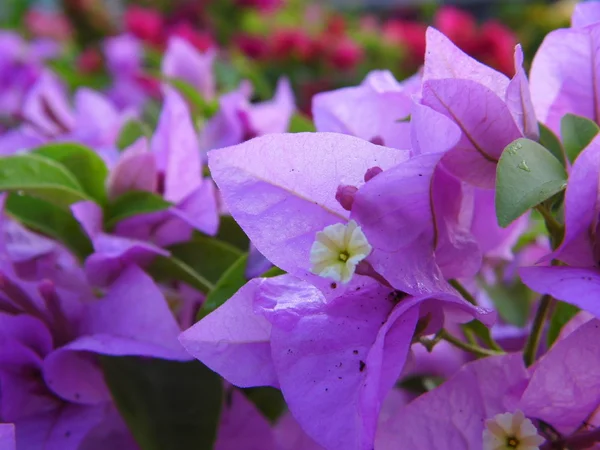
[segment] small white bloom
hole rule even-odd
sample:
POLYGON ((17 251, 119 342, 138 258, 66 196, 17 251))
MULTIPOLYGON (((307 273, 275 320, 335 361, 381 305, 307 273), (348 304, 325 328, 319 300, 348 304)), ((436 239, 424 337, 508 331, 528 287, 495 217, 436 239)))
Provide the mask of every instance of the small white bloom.
POLYGON ((486 428, 483 432, 483 450, 539 450, 539 446, 546 440, 539 435, 537 429, 529 419, 527 419, 521 411, 517 410, 514 414, 509 413, 499 414, 492 419, 486 420, 486 428))
POLYGON ((340 223, 328 226, 316 234, 316 239, 311 248, 310 252, 311 272, 325 278, 329 278, 342 283, 346 283, 350 281, 355 271, 357 264, 369 255, 372 249, 361 229, 355 221, 351 220, 345 225, 340 223))

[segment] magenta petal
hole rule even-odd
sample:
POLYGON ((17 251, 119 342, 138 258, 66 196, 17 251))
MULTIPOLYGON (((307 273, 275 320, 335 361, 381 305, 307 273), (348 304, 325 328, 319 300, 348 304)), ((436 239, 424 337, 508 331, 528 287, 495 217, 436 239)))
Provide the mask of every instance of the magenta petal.
POLYGON ((17 445, 18 450, 79 450, 81 442, 85 439, 87 433, 101 422, 105 413, 106 405, 92 406, 84 406, 66 404, 54 411, 19 421, 16 427, 17 445))
POLYGON ((55 76, 48 71, 45 71, 28 93, 24 103, 22 112, 26 119, 36 127, 41 133, 50 137, 68 133, 73 128, 75 121, 70 108, 64 88, 55 76))
POLYGON ((155 192, 157 187, 158 175, 156 166, 155 155, 148 151, 148 144, 146 139, 142 138, 137 141, 123 152, 114 168, 111 171, 106 182, 109 198, 113 199, 127 192, 136 190, 141 191, 155 192))
POLYGON ((383 172, 364 185, 356 194, 351 217, 359 223, 373 248, 369 260, 373 267, 397 289, 414 294, 443 290, 440 286, 445 284, 434 259, 434 220, 430 203, 431 180, 441 154, 425 154, 413 158, 383 172))
POLYGON ((157 170, 164 175, 164 199, 176 203, 183 199, 200 186, 202 179, 202 166, 198 140, 187 105, 183 99, 174 90, 168 90, 165 96, 165 100, 156 131, 151 142, 151 149, 156 158, 157 170))
POLYGON ((537 52, 532 64, 530 75, 531 94, 537 117, 541 121, 556 133, 560 133, 560 120, 567 113, 583 116, 597 122, 600 120, 600 94, 598 74, 600 73, 600 60, 596 57, 600 44, 600 27, 594 27, 555 30, 547 35, 537 52))
POLYGON ((13 424, 0 424, 0 450, 16 450, 15 432, 15 428, 13 424))
POLYGON ((95 285, 102 286, 109 284, 117 278, 122 272, 126 268, 131 265, 145 265, 151 262, 157 256, 168 256, 169 252, 149 243, 110 235, 103 233, 96 237, 93 241, 95 252, 86 259, 85 266, 86 273, 90 282, 95 285))
POLYGON ((548 267, 524 267, 519 270, 519 274, 523 282, 530 288, 539 293, 551 295, 556 298, 574 305, 591 313, 597 317, 600 317, 600 303, 598 300, 600 297, 600 271, 593 268, 583 268, 569 267, 552 266, 548 267))
POLYGON ((470 230, 470 221, 473 210, 473 189, 450 174, 442 167, 438 167, 434 175, 431 188, 433 205, 435 216, 436 245, 435 254, 436 261, 445 279, 472 277, 479 271, 482 263, 482 254, 476 241, 470 230))
POLYGON ((78 450, 105 450, 109 449, 122 450, 140 450, 132 435, 122 417, 113 404, 106 405, 105 414, 102 421, 87 434, 85 439, 78 450))
POLYGON ((51 353, 44 361, 43 369, 46 385, 57 395, 68 402, 88 405, 92 405, 110 401, 110 393, 104 381, 102 370, 95 356, 82 350, 87 350, 86 346, 82 344, 79 339, 68 345, 51 353))
POLYGON ((218 430, 216 441, 214 445, 214 450, 275 450, 275 445, 274 438, 270 423, 267 420, 251 401, 241 392, 237 389, 231 388, 230 394, 221 411, 221 419, 218 430))
POLYGON ((359 137, 372 142, 381 141, 382 145, 402 149, 410 148, 410 126, 408 122, 403 123, 397 122, 411 114, 411 100, 410 95, 389 71, 374 71, 369 73, 361 85, 354 87, 348 87, 329 92, 319 93, 313 97, 312 109, 314 117, 315 125, 318 131, 343 133, 359 137), (361 107, 357 108, 358 103, 361 107))
POLYGON ((195 87, 202 95, 205 100, 211 100, 215 95, 215 82, 213 74, 213 65, 216 54, 212 49, 207 52, 202 54, 197 51, 188 41, 174 36, 169 39, 167 50, 162 61, 161 70, 164 75, 170 78, 180 79, 195 87))
POLYGON ((523 52, 521 46, 517 45, 515 49, 515 68, 516 74, 510 82, 506 92, 506 103, 516 123, 525 137, 537 141, 539 138, 539 128, 533 105, 529 88, 529 83, 523 65, 523 52))
POLYGON ((445 79, 428 81, 423 86, 422 103, 452 119, 459 127, 463 134, 460 143, 444 157, 444 165, 459 178, 482 188, 493 188, 495 183, 495 172, 496 164, 504 148, 516 139, 522 136, 507 106, 501 98, 481 84, 468 80, 445 79))
MULTIPOLYGON (((180 330, 161 291, 149 276, 135 266, 129 266, 110 287, 104 298, 90 304, 81 327, 82 339, 86 339, 87 350, 108 355, 135 355, 177 360, 185 360, 189 359, 177 340, 180 330)), ((82 344, 78 349, 84 349, 82 344)))
POLYGON ((453 44, 449 38, 445 36, 433 27, 428 27, 426 35, 427 45, 425 59, 423 78, 423 83, 429 80, 454 79, 470 80, 478 83, 488 88, 498 96, 503 99, 509 82, 507 77, 499 72, 479 62, 467 55, 461 50, 453 44))
POLYGON ((523 363, 521 354, 511 354, 506 356, 490 357, 466 365, 452 378, 434 390, 419 397, 402 409, 379 429, 375 448, 379 450, 396 450, 400 448, 409 448, 413 450, 482 450, 482 435, 485 420, 498 414, 510 411, 509 402, 514 401, 508 394, 512 386, 518 386, 527 380, 527 373, 523 363))
POLYGON ((339 184, 362 186, 365 173, 370 167, 379 166, 384 170, 407 158, 407 153, 375 145, 354 137, 331 133, 301 133, 263 136, 230 148, 214 150, 209 153, 209 163, 212 175, 220 189, 226 206, 260 252, 274 264, 291 274, 322 287, 328 286, 330 282, 310 273, 309 253, 317 232, 329 225, 347 221, 348 214, 334 198, 339 184))
POLYGON ((519 406, 525 414, 542 420, 553 425, 559 432, 568 433, 575 431, 597 408, 600 403, 600 373, 598 366, 600 351, 597 344, 600 338, 600 321, 594 320, 584 324, 566 338, 556 343, 546 355, 536 363, 529 384, 522 397, 519 406))
POLYGON ((101 233, 103 228, 103 216, 102 207, 91 201, 83 201, 71 205, 71 210, 74 216, 83 228, 90 239, 94 239, 97 235, 101 233))
POLYGON ((276 289, 275 303, 264 302, 265 314, 273 324, 271 341, 273 359, 278 372, 281 389, 292 413, 306 432, 316 441, 327 448, 371 449, 379 410, 383 398, 401 371, 410 343, 418 316, 417 310, 405 311, 412 306, 411 301, 387 318, 393 304, 387 300, 389 290, 379 287, 367 288, 347 294, 326 303, 319 290, 306 288, 304 294, 276 289))
POLYGON ((446 152, 453 148, 460 141, 462 134, 460 129, 451 119, 429 107, 415 102, 413 105, 411 117, 411 135, 412 149, 414 154, 446 152))
POLYGON ((578 3, 575 7, 572 17, 572 27, 576 28, 580 28, 600 22, 600 5, 596 2, 592 1, 590 2, 586 2, 578 3))
POLYGON ((246 111, 248 123, 249 131, 257 135, 262 135, 274 133, 283 133, 287 131, 292 116, 295 110, 295 102, 294 95, 288 78, 281 78, 278 82, 274 97, 270 100, 253 105, 249 105, 246 111))
POLYGON ((325 450, 322 446, 319 445, 304 432, 292 415, 288 412, 283 415, 278 421, 273 431, 277 446, 277 450, 325 450))
POLYGON ((598 263, 594 256, 594 244, 590 235, 590 229, 596 222, 600 213, 600 202, 598 198, 600 174, 600 137, 596 137, 578 157, 571 169, 565 200, 565 236, 561 245, 556 252, 555 257, 560 260, 570 265, 582 267, 587 266, 594 266, 598 263))
POLYGON ((256 292, 263 280, 254 278, 244 286, 232 297, 220 307, 180 335, 179 339, 184 348, 192 355, 231 383, 241 387, 247 387, 267 385, 277 386, 278 382, 271 356, 270 339, 271 325, 262 315, 255 313, 253 304, 256 292))
POLYGON ((170 209, 170 213, 187 223, 191 227, 211 236, 217 234, 219 223, 219 214, 217 202, 217 194, 215 186, 211 180, 207 179, 199 187, 184 199, 175 207, 170 209))

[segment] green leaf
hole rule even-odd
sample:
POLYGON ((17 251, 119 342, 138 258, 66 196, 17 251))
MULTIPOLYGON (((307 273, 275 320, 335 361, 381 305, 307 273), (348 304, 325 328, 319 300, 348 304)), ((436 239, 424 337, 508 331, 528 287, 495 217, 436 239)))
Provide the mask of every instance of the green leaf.
POLYGON ((490 348, 495 348, 496 344, 492 338, 490 329, 486 327, 483 323, 478 320, 473 320, 463 325, 463 329, 464 328, 474 333, 482 342, 484 344, 490 348))
POLYGON ((131 145, 136 142, 139 138, 144 137, 150 138, 152 135, 152 130, 145 123, 138 120, 130 120, 124 124, 117 139, 117 147, 119 150, 123 150, 131 145))
POLYGON ((75 218, 68 212, 56 206, 41 199, 25 195, 20 195, 16 193, 11 193, 6 202, 6 209, 9 215, 13 217, 28 227, 34 230, 57 240, 61 242, 82 260, 93 252, 92 244, 75 218))
POLYGON ((310 132, 315 132, 316 130, 314 123, 308 118, 302 114, 296 112, 291 118, 289 129, 289 133, 310 132))
POLYGON ((105 182, 108 174, 108 170, 102 158, 94 151, 80 144, 66 142, 68 143, 56 143, 45 145, 34 150, 32 153, 52 160, 62 165, 75 177, 79 184, 87 194, 100 204, 106 203, 106 193, 105 182))
POLYGON ((85 200, 91 200, 91 197, 86 194, 74 175, 62 165, 53 160, 40 155, 32 154, 19 154, 0 158, 0 191, 19 191, 48 201, 56 205, 66 208, 73 203, 85 200))
POLYGON ((198 320, 199 320, 218 308, 236 293, 246 282, 245 272, 248 256, 245 254, 238 259, 222 276, 219 280, 216 285, 207 296, 205 301, 197 315, 198 320))
POLYGON ((229 243, 245 252, 248 250, 250 242, 249 239, 241 228, 233 218, 232 216, 221 216, 218 234, 217 233, 217 238, 221 240, 229 243))
POLYGON ((242 251, 234 247, 229 244, 210 237, 197 234, 190 241, 172 246, 168 248, 172 255, 187 265, 196 272, 200 274, 210 282, 216 284, 225 271, 243 255, 242 251))
POLYGON ((206 293, 210 292, 216 286, 184 262, 173 256, 157 256, 146 270, 156 281, 161 282, 174 280, 184 282, 195 288, 201 292, 206 293))
POLYGON ((163 80, 168 83, 174 88, 190 103, 193 117, 207 119, 213 117, 218 110, 219 106, 217 102, 210 102, 206 101, 200 92, 193 86, 182 79, 167 77, 162 77, 163 80))
POLYGON ((266 417, 273 423, 286 411, 286 403, 280 390, 272 387, 257 387, 255 388, 247 388, 242 390, 246 397, 253 402, 262 413, 266 417))
POLYGON ((264 278, 269 278, 278 276, 286 274, 287 273, 278 267, 274 266, 275 267, 272 267, 262 274, 260 276, 264 278))
POLYGON ((548 349, 553 344, 558 337, 562 328, 581 310, 573 305, 560 301, 557 301, 556 307, 551 318, 547 336, 547 341, 548 349))
POLYGON ((561 118, 561 135, 565 151, 568 158, 571 163, 575 161, 580 152, 589 145, 589 144, 598 133, 600 129, 596 123, 587 118, 571 114, 567 114, 561 118))
POLYGON ((522 282, 518 281, 510 285, 497 284, 485 286, 485 289, 492 300, 501 318, 507 322, 521 328, 525 327, 530 312, 531 302, 531 292, 522 282))
POLYGON ((561 191, 566 187, 567 175, 565 169, 557 159, 545 148, 536 142, 523 138, 515 141, 505 148, 497 165, 496 194, 495 200, 498 222, 500 226, 505 227, 530 209, 561 191))
POLYGON ((540 136, 539 143, 546 148, 564 165, 566 165, 566 159, 565 152, 561 143, 557 136, 550 129, 540 122, 538 124, 540 132, 540 136))
POLYGON ((214 446, 222 401, 223 389, 220 377, 198 361, 180 362, 148 358, 102 356, 101 360, 105 379, 117 406, 121 414, 142 450, 167 450, 182 449, 211 450, 214 446))
POLYGON ((165 201, 162 197, 147 191, 130 191, 120 196, 106 208, 105 214, 105 225, 107 229, 111 229, 116 224, 120 221, 133 216, 165 210, 172 206, 170 202, 165 201))

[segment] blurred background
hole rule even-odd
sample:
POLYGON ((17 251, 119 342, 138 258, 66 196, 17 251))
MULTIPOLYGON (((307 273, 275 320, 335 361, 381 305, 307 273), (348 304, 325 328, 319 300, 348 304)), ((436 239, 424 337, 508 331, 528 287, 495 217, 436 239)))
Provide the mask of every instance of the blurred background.
POLYGON ((241 79, 250 79, 255 87, 255 99, 266 99, 272 96, 277 80, 283 75, 291 79, 300 109, 310 115, 310 99, 316 92, 359 83, 371 69, 388 68, 400 80, 412 75, 422 64, 425 48, 425 31, 428 24, 437 27, 467 53, 507 74, 512 76, 514 45, 520 41, 529 60, 549 30, 568 25, 575 0, 546 1, 538 0, 469 0, 447 1, 407 0, 71 0, 1 0, 0 5, 0 21, 3 29, 15 29, 28 38, 48 38, 60 42, 63 50, 50 64, 72 88, 83 84, 101 88, 107 81, 102 45, 107 37, 127 33, 134 35, 144 44, 146 65, 148 75, 159 66, 162 53, 171 35, 182 37, 203 53, 215 47, 219 55, 215 69, 220 89, 226 91, 234 89, 241 79))

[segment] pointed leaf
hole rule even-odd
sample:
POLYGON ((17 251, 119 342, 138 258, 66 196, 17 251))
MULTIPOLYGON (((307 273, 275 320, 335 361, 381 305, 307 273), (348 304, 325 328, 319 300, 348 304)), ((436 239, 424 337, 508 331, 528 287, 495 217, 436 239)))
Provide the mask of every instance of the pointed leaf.
POLYGON ((168 248, 172 255, 180 260, 212 283, 216 284, 229 267, 237 261, 240 256, 242 256, 242 251, 225 242, 212 238, 198 234, 190 241, 183 243, 174 245, 168 248))
POLYGON ((55 239, 61 242, 75 254, 82 259, 91 254, 93 250, 92 245, 89 239, 83 231, 78 221, 68 212, 50 203, 35 197, 11 193, 6 202, 6 208, 8 213, 23 224, 32 229, 55 239))
POLYGON ((106 203, 106 194, 105 181, 108 174, 108 170, 102 158, 94 151, 80 144, 66 142, 68 143, 56 143, 45 145, 34 150, 33 153, 55 161, 65 167, 77 180, 79 184, 87 194, 100 204, 106 203))
POLYGON ((85 192, 75 177, 65 166, 43 156, 34 154, 19 154, 0 158, 0 191, 21 191, 36 197, 44 199, 56 205, 66 208, 71 204, 84 200, 91 200, 90 196, 85 192))
POLYGON ((194 117, 206 119, 210 118, 218 111, 218 104, 215 102, 209 102, 205 100, 200 92, 192 85, 181 79, 169 77, 163 77, 163 80, 169 84, 179 92, 189 103, 194 117))
POLYGON ((547 343, 549 349, 559 336, 561 330, 580 310, 578 307, 561 301, 558 301, 551 318, 547 336, 547 343))
POLYGON ((553 131, 540 122, 538 123, 540 134, 539 143, 546 148, 565 166, 566 157, 565 152, 563 146, 558 138, 553 131))
POLYGON ((296 113, 292 115, 289 128, 289 133, 306 132, 312 132, 316 131, 314 123, 308 118, 302 114, 296 113))
POLYGON ((496 213, 500 226, 505 227, 530 209, 561 191, 566 187, 567 175, 564 168, 555 156, 539 144, 528 139, 518 139, 505 148, 497 166, 496 193, 496 213))
POLYGON ((116 224, 120 221, 133 216, 161 211, 167 209, 172 206, 171 203, 166 201, 161 197, 150 192, 142 191, 130 191, 120 196, 108 206, 105 212, 105 224, 107 229, 111 229, 116 224))
POLYGON ((216 309, 228 300, 232 296, 246 283, 245 272, 248 256, 244 254, 225 272, 211 291, 207 296, 205 301, 198 313, 198 319, 201 319, 216 309))
POLYGON ((141 137, 145 137, 149 138, 152 136, 152 132, 148 125, 142 121, 136 120, 130 120, 124 124, 117 139, 116 145, 119 150, 123 150, 131 145, 141 137))
POLYGON ((184 262, 172 256, 168 257, 164 256, 158 256, 146 270, 151 274, 156 281, 165 281, 170 280, 183 281, 203 293, 207 293, 213 289, 215 285, 184 262))
POLYGON ((118 408, 142 450, 161 450, 184 449, 211 450, 215 440, 222 400, 222 383, 219 376, 197 361, 183 363, 149 358, 121 357, 102 357, 102 365, 107 383, 118 408))
POLYGON ((596 123, 587 118, 571 114, 566 114, 561 120, 561 134, 566 154, 570 162, 573 163, 581 151, 588 146, 588 145, 598 133, 600 129, 596 123))

